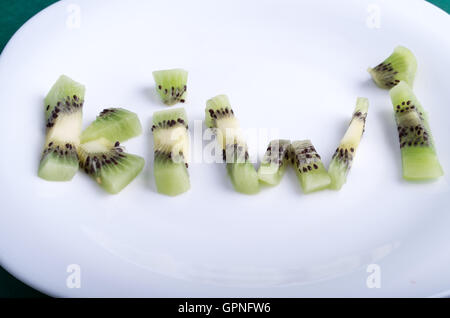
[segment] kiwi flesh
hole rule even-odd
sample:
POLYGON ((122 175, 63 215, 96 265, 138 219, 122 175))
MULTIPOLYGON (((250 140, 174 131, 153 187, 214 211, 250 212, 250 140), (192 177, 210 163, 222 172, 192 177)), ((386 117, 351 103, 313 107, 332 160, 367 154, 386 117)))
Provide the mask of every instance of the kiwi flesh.
POLYGON ((249 160, 248 147, 242 135, 238 119, 235 117, 234 112, 226 95, 219 95, 208 100, 206 104, 205 115, 205 123, 207 127, 216 129, 216 139, 222 149, 223 158, 227 166, 227 171, 233 185, 234 189, 238 192, 246 194, 254 194, 259 192, 259 183, 258 174, 254 166, 249 160))
POLYGON ((276 139, 278 140, 272 140, 269 144, 260 166, 258 170, 258 175, 260 182, 269 185, 277 185, 281 180, 285 172, 287 165, 289 161, 289 151, 290 141, 288 140, 276 139))
POLYGON ((156 85, 156 89, 162 100, 166 105, 173 105, 179 102, 184 103, 186 99, 187 84, 188 72, 182 69, 171 69, 167 70, 153 71, 153 75, 156 85))
POLYGON ((427 114, 421 105, 408 84, 402 81, 395 87, 390 90, 390 95, 395 113, 395 118, 398 130, 402 161, 403 178, 407 180, 425 180, 437 178, 443 175, 443 170, 439 162, 430 128, 427 114))
POLYGON ((154 173, 157 190, 160 193, 171 196, 175 196, 190 190, 190 184, 188 171, 189 147, 188 122, 187 116, 183 107, 173 109, 155 112, 152 119, 153 123, 152 128, 154 144, 154 173))
POLYGON ((125 152, 123 147, 121 147, 119 142, 114 143, 104 138, 100 138, 80 145, 80 149, 79 153, 80 159, 80 167, 98 183, 103 189, 112 194, 117 194, 137 177, 144 167, 145 162, 143 158, 139 156, 131 154, 125 152))
POLYGON ((413 53, 405 47, 401 46, 397 46, 389 57, 373 68, 368 68, 368 71, 371 75, 375 83, 381 88, 390 89, 396 85, 401 81, 406 81, 412 88, 417 67, 417 62, 413 53))
POLYGON ((353 115, 348 128, 333 156, 328 170, 331 180, 330 189, 339 190, 346 181, 347 175, 351 168, 356 152, 365 129, 366 118, 368 111, 368 99, 366 98, 358 97, 353 115))
POLYGON ((95 121, 84 130, 81 135, 81 142, 85 143, 89 141, 98 139, 102 137, 107 139, 113 142, 117 141, 122 142, 142 134, 142 127, 138 117, 135 113, 122 108, 106 108, 97 117, 95 121))
POLYGON ((290 159, 295 169, 299 181, 304 193, 309 193, 321 190, 329 187, 331 180, 321 160, 321 158, 312 144, 310 140, 303 140, 301 141, 293 141, 290 146, 290 159))
POLYGON ((82 124, 82 108, 84 103, 85 87, 62 74, 52 87, 45 98, 44 102, 46 123, 46 139, 38 170, 38 176, 49 181, 70 181, 78 170, 79 163, 77 151, 80 141, 80 136, 82 124))

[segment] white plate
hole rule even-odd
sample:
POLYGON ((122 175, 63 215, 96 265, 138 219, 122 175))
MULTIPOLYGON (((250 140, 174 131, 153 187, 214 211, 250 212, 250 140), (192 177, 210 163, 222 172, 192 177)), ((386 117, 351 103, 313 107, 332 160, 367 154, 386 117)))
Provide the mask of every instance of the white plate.
MULTIPOLYGON (((2 154, 0 160, 1 184, 0 263, 23 281, 44 292, 59 296, 432 296, 450 290, 450 195, 448 177, 450 172, 449 115, 450 96, 447 73, 450 68, 450 19, 444 12, 423 1, 172 1, 86 1, 59 2, 38 14, 21 28, 5 48, 0 60, 2 154), (327 165, 348 124, 357 96, 366 96, 371 100, 366 130, 348 181, 340 192, 325 191, 304 196, 291 168, 277 188, 265 189, 256 197, 234 193, 222 164, 191 163, 191 191, 173 199, 156 193, 152 173, 152 138, 149 130, 152 112, 164 109, 154 92, 152 70, 182 66, 189 71, 187 110, 193 132, 195 120, 203 120, 206 99, 221 93, 227 93, 243 128, 275 128, 283 139, 311 139, 327 165), (88 177, 79 172, 71 183, 51 183, 37 178, 37 168, 44 137, 43 98, 59 74, 66 74, 87 86, 83 125, 88 125, 105 106, 122 106, 138 112, 146 133, 125 144, 129 152, 144 156, 147 164, 142 174, 118 196, 107 195, 88 177), (412 49, 420 63, 414 90, 431 117, 431 125, 445 177, 433 183, 413 184, 402 181, 398 141, 388 92, 375 87, 365 69, 378 63, 400 43, 412 49), (81 270, 81 288, 67 288, 68 265, 77 264, 81 270), (367 288, 368 264, 379 265, 381 288, 367 288)), ((263 154, 270 137, 264 136, 250 143, 253 158, 263 154)))

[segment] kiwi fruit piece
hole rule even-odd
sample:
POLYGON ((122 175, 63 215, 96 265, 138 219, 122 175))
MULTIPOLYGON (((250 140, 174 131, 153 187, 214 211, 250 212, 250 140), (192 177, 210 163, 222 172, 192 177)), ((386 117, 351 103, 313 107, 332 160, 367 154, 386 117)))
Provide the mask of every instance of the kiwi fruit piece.
POLYGON ((160 96, 163 102, 167 105, 173 105, 179 102, 184 103, 186 99, 187 84, 188 72, 182 69, 171 69, 167 70, 153 71, 153 75, 156 85, 156 89, 160 96))
POLYGON ((259 192, 259 183, 258 174, 254 166, 249 160, 248 147, 242 135, 239 122, 235 116, 227 95, 219 95, 208 100, 206 104, 205 115, 205 123, 207 127, 216 129, 216 139, 222 149, 223 158, 227 166, 227 170, 234 188, 238 192, 246 194, 254 194, 259 192))
POLYGON ((85 143, 89 141, 95 140, 103 137, 113 142, 117 141, 122 142, 142 134, 142 127, 138 117, 135 113, 122 108, 106 108, 97 117, 95 121, 84 130, 81 135, 81 143, 85 143))
POLYGON ((339 190, 346 181, 346 179, 352 165, 356 151, 362 136, 365 130, 365 126, 369 103, 367 98, 359 97, 357 99, 356 106, 351 119, 349 126, 333 156, 328 170, 331 180, 330 189, 339 190))
POLYGON ((80 136, 82 124, 82 109, 84 101, 85 87, 81 84, 76 82, 65 75, 61 75, 51 88, 44 100, 44 106, 46 122, 46 135, 45 146, 41 158, 38 170, 38 176, 43 179, 50 181, 68 181, 72 179, 79 167, 79 163, 77 151, 80 141, 80 136))
POLYGON ((154 144, 154 173, 157 190, 160 193, 171 196, 175 196, 190 190, 190 184, 188 171, 189 147, 188 122, 187 116, 183 107, 173 109, 155 112, 152 119, 153 123, 152 128, 154 144))
POLYGON ((295 141, 290 144, 290 159, 295 169, 299 181, 304 193, 309 193, 321 190, 329 187, 331 180, 321 160, 321 158, 312 144, 310 140, 305 140, 301 141, 295 141))
POLYGON ((87 142, 80 145, 79 155, 80 157, 80 167, 89 175, 105 190, 109 193, 114 194, 118 193, 136 178, 143 169, 145 162, 142 157, 135 155, 126 153, 118 141, 114 143, 104 138, 99 139, 87 142))
POLYGON ((402 161, 403 178, 407 180, 424 180, 437 178, 443 175, 443 170, 439 162, 436 152, 432 135, 430 129, 427 115, 410 87, 407 83, 402 81, 396 86, 390 90, 390 96, 394 109, 396 122, 398 130, 402 161))
POLYGON ((289 151, 290 141, 288 140, 277 139, 270 142, 262 160, 261 164, 258 170, 258 175, 260 182, 269 185, 277 185, 281 180, 285 172, 287 165, 289 161, 289 151))
POLYGON ((401 81, 406 81, 412 88, 417 67, 417 62, 413 53, 405 47, 401 46, 397 46, 389 57, 373 68, 368 68, 368 71, 371 75, 375 83, 381 88, 390 89, 396 85, 401 81))

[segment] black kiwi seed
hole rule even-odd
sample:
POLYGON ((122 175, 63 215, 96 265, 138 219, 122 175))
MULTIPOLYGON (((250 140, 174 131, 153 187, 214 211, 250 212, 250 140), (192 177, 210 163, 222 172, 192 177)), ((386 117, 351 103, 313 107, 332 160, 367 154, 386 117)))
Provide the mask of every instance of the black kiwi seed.
POLYGON ((120 146, 120 142, 119 141, 115 141, 117 142, 113 145, 116 147, 120 146))
POLYGON ((354 147, 350 148, 350 150, 353 154, 354 151, 354 148, 352 148, 354 147))
POLYGON ((318 166, 315 164, 313 164, 314 169, 318 169, 318 166))
POLYGON ((180 99, 180 102, 183 103, 186 101, 184 99, 180 99))
POLYGON ((48 145, 50 148, 53 144, 53 142, 50 142, 48 145))
POLYGON ((188 163, 185 163, 185 167, 188 168, 189 167, 188 163))
POLYGON ((47 105, 46 110, 48 111, 50 106, 51 105, 47 105))
POLYGON ((162 88, 161 84, 160 86, 159 84, 158 89, 161 90, 162 88))
POLYGON ((303 167, 303 172, 307 172, 309 170, 305 167, 303 167))

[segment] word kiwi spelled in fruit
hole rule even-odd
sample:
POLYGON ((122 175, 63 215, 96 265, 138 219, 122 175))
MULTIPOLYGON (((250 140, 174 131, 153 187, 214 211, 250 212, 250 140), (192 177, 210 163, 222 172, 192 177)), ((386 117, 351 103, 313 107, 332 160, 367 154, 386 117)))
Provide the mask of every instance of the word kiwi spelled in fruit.
MULTIPOLYGON (((123 108, 105 108, 85 130, 81 133, 85 86, 62 74, 51 88, 44 100, 46 124, 46 138, 39 165, 38 176, 49 181, 70 181, 80 167, 110 194, 118 193, 134 180, 142 171, 145 163, 143 158, 126 152, 120 143, 142 134, 142 126, 136 113, 123 108)), ((340 190, 346 182, 365 129, 369 103, 367 98, 358 97, 349 125, 333 155, 327 172, 318 153, 310 140, 293 141, 282 139, 271 140, 257 171, 249 158, 249 151, 238 120, 226 95, 218 95, 206 101, 205 116, 205 126, 215 131, 217 147, 221 150, 228 174, 235 191, 246 194, 254 194, 260 192, 260 184, 272 186, 279 185, 288 165, 292 164, 304 194, 326 189, 340 190)), ((416 58, 410 50, 402 46, 397 46, 392 54, 377 66, 367 69, 377 86, 389 89, 394 111, 402 162, 403 178, 407 180, 426 180, 438 178, 444 174, 439 162, 429 124, 428 117, 412 90, 417 65, 416 58)), ((174 196, 184 193, 190 189, 189 169, 190 148, 187 113, 183 107, 154 112, 152 122, 154 161, 153 170, 157 191, 162 194, 174 196)), ((186 98, 188 72, 182 69, 153 71, 157 91, 165 105, 184 103, 186 98)))

